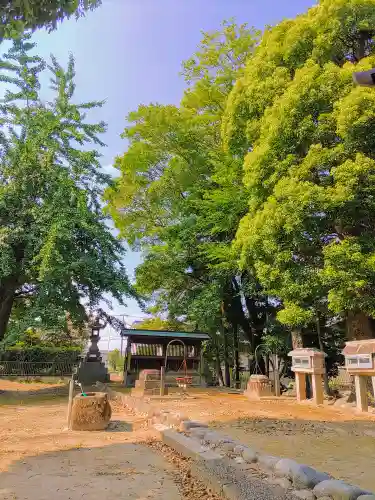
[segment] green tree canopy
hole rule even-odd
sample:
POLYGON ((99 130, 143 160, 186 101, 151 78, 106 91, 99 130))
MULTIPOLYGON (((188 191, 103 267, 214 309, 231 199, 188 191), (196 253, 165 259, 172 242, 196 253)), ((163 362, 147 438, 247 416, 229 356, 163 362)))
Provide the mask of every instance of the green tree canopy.
POLYGON ((373 223, 374 205, 375 144, 374 137, 375 93, 370 89, 353 87, 352 72, 375 67, 373 35, 375 31, 375 0, 322 0, 305 14, 266 30, 256 51, 249 57, 243 77, 239 78, 229 98, 222 129, 227 151, 244 158, 244 181, 248 194, 248 212, 241 221, 236 240, 236 250, 240 252, 243 269, 256 269, 256 275, 268 293, 282 300, 283 308, 279 314, 280 321, 292 325, 307 325, 318 311, 326 309, 348 317, 349 336, 372 335, 374 331, 369 317, 375 317, 375 228, 373 223))
POLYGON ((110 178, 101 172, 97 147, 104 145, 98 136, 106 129, 105 123, 88 123, 85 113, 95 107, 102 106, 104 102, 74 103, 74 62, 71 56, 66 70, 53 58, 48 66, 54 97, 50 103, 41 101, 39 76, 47 64, 40 58, 30 54, 34 46, 27 38, 15 40, 13 46, 0 62, 0 81, 9 85, 0 107, 0 341, 4 336, 11 312, 16 301, 22 300, 41 317, 48 320, 51 311, 59 311, 63 318, 68 311, 72 321, 83 321, 85 317, 84 307, 95 307, 107 292, 123 303, 124 296, 133 294, 123 265, 124 249, 120 242, 112 235, 101 208, 102 190, 110 184, 110 178))
MULTIPOLYGON (((138 291, 153 299, 160 309, 175 317, 186 317, 189 322, 201 329, 216 329, 221 326, 223 313, 241 325, 250 338, 260 325, 259 311, 254 311, 252 327, 242 309, 241 296, 252 279, 247 272, 238 277, 238 266, 230 248, 239 220, 246 213, 247 203, 242 181, 241 160, 224 151, 220 134, 221 121, 227 97, 237 77, 242 74, 246 58, 252 51, 258 40, 259 32, 225 21, 220 31, 203 35, 203 40, 196 54, 183 65, 183 73, 189 86, 184 95, 180 106, 144 105, 129 116, 130 125, 123 134, 129 141, 128 151, 121 157, 117 158, 116 165, 121 174, 114 187, 107 191, 110 212, 122 236, 132 245, 143 250, 145 259, 136 271, 138 291)), ((248 303, 252 308, 264 302, 254 284, 248 303)))
POLYGON ((44 27, 50 31, 56 28, 58 22, 73 15, 77 18, 83 16, 86 12, 99 6, 103 2, 99 0, 18 0, 2 0, 0 4, 0 41, 4 36, 11 37, 27 30, 33 30, 44 27))

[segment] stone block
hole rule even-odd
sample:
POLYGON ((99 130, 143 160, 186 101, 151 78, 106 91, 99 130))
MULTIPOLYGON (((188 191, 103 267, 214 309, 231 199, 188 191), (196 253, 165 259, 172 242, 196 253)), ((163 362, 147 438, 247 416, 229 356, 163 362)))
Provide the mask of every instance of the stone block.
POLYGON ((299 464, 293 460, 287 459, 281 459, 276 464, 274 468, 275 474, 280 477, 286 477, 292 481, 295 488, 300 489, 314 488, 314 486, 323 481, 331 479, 331 477, 327 474, 319 472, 312 468, 306 465, 299 464))
POLYGON ((314 495, 320 500, 323 497, 330 497, 334 500, 357 500, 361 495, 363 496, 367 493, 358 487, 350 485, 344 482, 345 481, 331 479, 323 481, 316 485, 313 490, 314 495))
POLYGON ((204 438, 208 431, 207 432, 207 428, 192 428, 194 429, 190 429, 190 433, 191 437, 201 440, 204 439, 204 438))
MULTIPOLYGON (((210 450, 202 445, 197 441, 187 437, 183 435, 172 430, 167 430, 162 433, 162 439, 163 443, 169 446, 176 451, 184 456, 189 457, 195 459, 200 459, 199 455, 210 450)), ((220 458, 220 455, 211 452, 211 459, 220 458)), ((208 458, 208 455, 205 456, 208 458)))
POLYGON ((187 420, 182 421, 180 430, 186 432, 196 428, 205 428, 206 430, 208 429, 208 425, 204 423, 196 421, 194 421, 186 419, 187 420))
POLYGON ((269 482, 273 484, 278 485, 285 489, 290 489, 292 485, 290 480, 285 477, 279 477, 275 478, 269 479, 269 482))
POLYGON ((206 445, 206 443, 211 447, 216 447, 221 445, 225 443, 233 443, 234 441, 230 438, 218 432, 211 431, 206 433, 204 439, 206 445))
POLYGON ((272 471, 273 471, 276 465, 280 460, 280 458, 278 457, 266 455, 258 455, 257 460, 260 466, 261 467, 267 470, 272 471))
POLYGON ((301 500, 315 500, 316 498, 312 491, 310 490, 294 490, 292 493, 294 496, 301 500))
POLYGON ((246 447, 245 447, 242 452, 242 456, 244 460, 248 463, 253 463, 257 462, 258 458, 258 455, 256 451, 250 448, 246 447))
POLYGON ((359 496, 357 500, 375 500, 375 495, 371 494, 365 494, 367 495, 363 495, 359 496))

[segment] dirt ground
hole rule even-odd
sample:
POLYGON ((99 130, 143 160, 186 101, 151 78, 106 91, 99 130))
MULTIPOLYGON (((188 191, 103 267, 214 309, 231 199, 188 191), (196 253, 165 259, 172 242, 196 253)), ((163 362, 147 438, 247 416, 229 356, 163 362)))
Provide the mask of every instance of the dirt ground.
POLYGON ((211 390, 191 392, 191 396, 179 401, 161 403, 194 419, 207 422, 233 438, 257 450, 277 456, 290 458, 306 464, 368 490, 375 491, 374 459, 375 453, 375 415, 367 414, 358 415, 351 409, 338 409, 331 406, 314 407, 309 404, 298 404, 293 400, 250 401, 240 394, 226 394, 211 390))
MULTIPOLYGON (((51 404, 51 393, 48 401, 38 397, 27 398, 24 391, 39 390, 41 394, 48 388, 39 383, 32 387, 28 384, 5 383, 0 383, 0 412, 0 498, 38 500, 54 496, 75 499, 84 496, 92 498, 121 498, 139 500, 165 498, 169 500, 195 498, 206 498, 202 492, 189 494, 181 490, 182 479, 177 480, 175 458, 165 460, 144 443, 154 437, 152 431, 139 427, 141 421, 115 406, 110 430, 103 432, 70 432, 66 430, 66 396, 59 395, 51 404), (13 395, 17 389, 21 403, 6 399, 9 390, 13 395)), ((175 395, 162 401, 155 399, 152 404, 180 412, 190 418, 207 422, 240 441, 260 451, 297 460, 364 488, 375 491, 375 476, 373 472, 373 459, 375 452, 375 415, 356 415, 353 411, 327 407, 315 408, 307 404, 299 405, 292 400, 250 402, 240 394, 227 394, 213 390, 191 391, 189 398, 181 398, 175 395)), ((185 490, 193 488, 188 480, 185 490)))
POLYGON ((73 432, 66 429, 67 396, 55 396, 49 391, 47 401, 45 392, 52 386, 0 381, 0 499, 5 500, 35 500, 66 499, 77 500, 85 497, 90 499, 159 500, 194 500, 198 498, 205 500, 220 500, 206 491, 205 485, 193 479, 189 473, 189 463, 153 441, 155 434, 144 427, 144 420, 127 414, 123 409, 112 405, 113 413, 110 427, 105 432, 73 432))

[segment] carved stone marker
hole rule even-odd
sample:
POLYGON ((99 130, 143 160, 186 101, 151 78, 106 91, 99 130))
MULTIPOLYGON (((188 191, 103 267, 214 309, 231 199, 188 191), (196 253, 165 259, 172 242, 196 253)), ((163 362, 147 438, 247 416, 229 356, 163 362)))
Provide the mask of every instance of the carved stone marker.
POLYGON ((82 394, 77 395, 73 400, 73 405, 71 417, 71 430, 92 431, 97 431, 106 429, 110 421, 112 410, 106 393, 98 392, 92 392, 84 395, 82 394))

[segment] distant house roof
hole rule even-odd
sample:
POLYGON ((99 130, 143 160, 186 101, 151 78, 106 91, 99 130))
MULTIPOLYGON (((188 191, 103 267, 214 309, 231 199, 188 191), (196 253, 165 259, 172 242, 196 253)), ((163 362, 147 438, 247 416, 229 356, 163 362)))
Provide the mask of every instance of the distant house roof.
POLYGON ((153 330, 133 329, 123 329, 121 332, 121 336, 128 337, 147 337, 145 336, 154 337, 158 337, 176 339, 174 338, 201 340, 209 340, 210 338, 209 334, 198 332, 171 331, 153 330))

